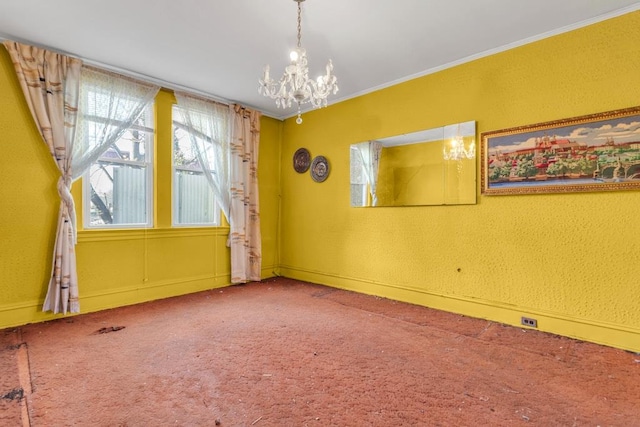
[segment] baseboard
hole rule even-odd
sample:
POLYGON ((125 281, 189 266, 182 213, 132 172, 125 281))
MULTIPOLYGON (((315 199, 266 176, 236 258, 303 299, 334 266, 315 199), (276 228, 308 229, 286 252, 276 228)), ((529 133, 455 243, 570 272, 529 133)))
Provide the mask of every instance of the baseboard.
POLYGON ((281 276, 357 292, 373 295, 473 317, 485 319, 523 328, 528 328, 521 325, 521 317, 529 317, 538 321, 536 330, 640 353, 640 329, 622 325, 574 317, 565 314, 548 312, 525 307, 518 307, 490 301, 455 296, 434 294, 421 289, 412 288, 407 286, 376 282, 364 279, 347 277, 306 270, 288 266, 280 266, 281 276))
MULTIPOLYGON (((145 284, 144 286, 134 285, 113 289, 106 292, 87 295, 80 294, 80 309, 82 314, 161 299, 229 286, 231 281, 228 273, 218 275, 205 275, 173 280, 158 281, 145 284)), ((24 303, 0 306, 0 329, 8 328, 60 318, 63 315, 41 312, 43 300, 35 300, 24 303)))
POLYGON ((275 277, 279 276, 279 267, 274 265, 265 266, 263 265, 261 269, 261 278, 264 279, 275 277))

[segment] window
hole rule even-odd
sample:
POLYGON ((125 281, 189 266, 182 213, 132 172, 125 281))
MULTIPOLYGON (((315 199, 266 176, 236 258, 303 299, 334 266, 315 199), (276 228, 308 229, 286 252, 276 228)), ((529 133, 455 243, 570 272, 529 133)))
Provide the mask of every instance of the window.
POLYGON ((114 143, 91 166, 85 178, 85 191, 84 200, 89 201, 88 220, 84 222, 91 227, 119 226, 150 226, 152 170, 151 153, 153 129, 144 125, 151 123, 151 108, 147 108, 136 124, 127 130, 121 138, 114 143))
MULTIPOLYGON (((189 132, 183 121, 183 117, 180 106, 174 105, 173 110, 173 193, 173 226, 212 226, 219 225, 220 217, 220 211, 211 185, 201 165, 198 154, 192 141, 192 137, 196 138, 200 147, 210 147, 204 154, 208 159, 214 155, 211 142, 207 140, 206 136, 189 132)), ((215 162, 208 161, 210 165, 215 162)))
POLYGON ((353 144, 350 149, 350 158, 351 200, 351 206, 357 207, 362 206, 368 206, 368 197, 369 191, 366 176, 366 171, 363 162, 362 157, 358 152, 358 148, 353 144))
POLYGON ((84 227, 92 228, 148 227, 152 225, 153 141, 153 104, 146 88, 137 93, 135 83, 124 78, 120 79, 111 75, 83 69, 80 90, 80 104, 76 143, 84 153, 88 166, 83 176, 84 227))

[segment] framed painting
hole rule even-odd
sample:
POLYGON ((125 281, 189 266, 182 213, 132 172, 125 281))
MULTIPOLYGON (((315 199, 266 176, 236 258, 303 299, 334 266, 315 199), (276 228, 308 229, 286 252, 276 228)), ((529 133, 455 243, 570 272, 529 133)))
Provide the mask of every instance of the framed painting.
POLYGON ((496 131, 481 133, 481 190, 483 194, 494 195, 607 191, 640 189, 640 107, 624 109, 496 131))

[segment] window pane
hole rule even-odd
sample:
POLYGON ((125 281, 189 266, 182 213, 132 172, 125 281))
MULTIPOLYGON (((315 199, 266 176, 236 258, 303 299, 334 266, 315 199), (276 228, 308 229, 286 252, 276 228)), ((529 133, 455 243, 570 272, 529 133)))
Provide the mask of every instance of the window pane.
POLYGON ((351 146, 350 155, 350 176, 351 184, 367 184, 365 169, 361 155, 358 154, 357 148, 351 146))
POLYGON ((352 146, 350 152, 350 172, 351 190, 350 194, 351 200, 351 206, 367 206, 368 188, 365 169, 362 157, 358 152, 357 148, 352 146))
POLYGON ((117 152, 119 158, 123 160, 129 160, 141 162, 147 162, 146 149, 146 141, 147 137, 146 133, 138 130, 133 130, 129 129, 125 133, 122 138, 115 143, 112 150, 117 152))
MULTIPOLYGON (((173 191, 173 219, 174 225, 219 225, 219 211, 212 188, 199 162, 197 152, 193 147, 191 137, 180 120, 179 107, 175 106, 173 112, 174 116, 173 127, 173 166, 174 170, 173 191)), ((206 143, 200 138, 196 136, 200 145, 208 149, 204 155, 210 167, 214 164, 212 143, 206 143)))
POLYGON ((147 195, 147 168, 99 161, 90 167, 90 189, 91 193, 90 214, 90 222, 91 226, 110 225, 119 225, 138 224, 143 225, 147 223, 147 208, 148 204, 147 195))
MULTIPOLYGON (((151 114, 151 108, 147 108, 136 124, 127 130, 118 141, 112 144, 90 168, 84 180, 85 190, 85 210, 88 205, 88 227, 131 226, 148 226, 151 222, 150 218, 152 170, 151 165, 151 143, 152 133, 141 126, 149 126, 151 114)), ((88 139, 94 138, 102 126, 94 121, 86 121, 88 128, 85 134, 88 139)))
POLYGON ((215 199, 211 188, 205 177, 202 173, 196 174, 191 172, 176 170, 174 185, 176 201, 176 224, 185 225, 208 224, 216 224, 216 208, 215 199))
POLYGON ((367 185, 357 184, 351 184, 351 206, 366 206, 367 200, 367 185))

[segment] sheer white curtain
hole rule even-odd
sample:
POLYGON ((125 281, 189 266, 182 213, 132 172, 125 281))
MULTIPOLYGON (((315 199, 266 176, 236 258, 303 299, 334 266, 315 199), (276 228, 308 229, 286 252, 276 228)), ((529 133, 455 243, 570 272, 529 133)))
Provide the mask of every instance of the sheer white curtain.
POLYGON ((185 93, 175 92, 181 118, 177 119, 186 127, 194 150, 201 166, 219 204, 228 222, 231 223, 230 215, 231 197, 230 170, 229 164, 230 158, 230 115, 228 106, 222 105, 218 103, 189 95, 185 93))
POLYGON ((160 88, 159 86, 129 78, 124 76, 90 67, 84 66, 82 70, 81 77, 79 111, 76 138, 76 142, 73 147, 73 180, 77 179, 115 142, 133 125, 150 103, 152 103, 160 88))
POLYGON ((383 146, 382 144, 376 141, 370 141, 356 144, 357 151, 361 157, 363 166, 369 187, 372 200, 372 206, 377 206, 377 197, 376 193, 380 158, 383 146))

